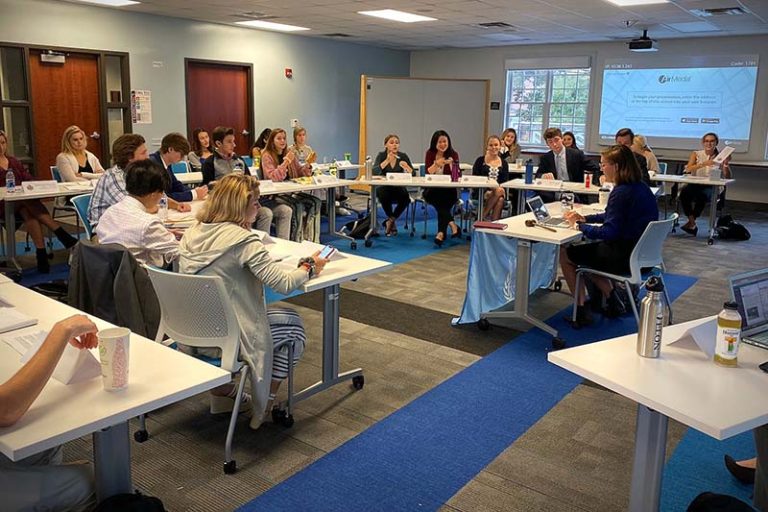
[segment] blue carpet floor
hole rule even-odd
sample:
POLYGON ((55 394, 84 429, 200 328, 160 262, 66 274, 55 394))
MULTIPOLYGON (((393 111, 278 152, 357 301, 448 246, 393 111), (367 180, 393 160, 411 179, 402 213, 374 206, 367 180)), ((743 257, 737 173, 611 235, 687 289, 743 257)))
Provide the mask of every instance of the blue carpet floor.
POLYGON ((754 485, 743 485, 730 475, 724 465, 723 456, 728 453, 738 460, 752 458, 755 454, 754 438, 751 431, 747 432, 724 441, 718 441, 693 429, 688 429, 666 464, 662 486, 661 507, 662 512, 673 512, 685 510, 690 502, 700 493, 707 491, 734 496, 750 504, 754 485))
MULTIPOLYGON (((555 405, 580 382, 581 378, 547 362, 546 355, 550 345, 550 336, 537 329, 533 329, 439 385, 293 476, 242 507, 242 511, 273 510, 354 511, 437 510, 467 483, 555 405)), ((630 316, 614 320, 601 320, 589 329, 572 330, 562 318, 562 312, 549 320, 571 347, 636 331, 635 319, 630 316)), ((667 274, 665 278, 673 300, 696 282, 694 278, 667 274)))

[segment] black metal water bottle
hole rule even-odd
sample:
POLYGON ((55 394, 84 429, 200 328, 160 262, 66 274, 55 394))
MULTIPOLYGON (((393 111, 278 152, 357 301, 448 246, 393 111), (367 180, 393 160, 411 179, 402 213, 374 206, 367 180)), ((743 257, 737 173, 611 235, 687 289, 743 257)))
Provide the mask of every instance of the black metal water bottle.
POLYGON ((662 330, 665 323, 664 287, 662 281, 657 276, 651 276, 646 283, 646 295, 641 302, 639 314, 640 320, 637 342, 637 352, 640 356, 650 358, 658 358, 660 354, 662 334, 662 330))

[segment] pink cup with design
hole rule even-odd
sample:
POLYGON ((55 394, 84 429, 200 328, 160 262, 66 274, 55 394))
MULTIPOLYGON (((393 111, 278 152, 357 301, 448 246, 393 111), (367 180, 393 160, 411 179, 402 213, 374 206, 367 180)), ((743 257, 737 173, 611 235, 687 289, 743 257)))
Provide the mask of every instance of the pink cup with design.
POLYGON ((129 371, 129 359, 130 337, 131 331, 126 328, 110 328, 98 332, 99 346, 99 353, 101 364, 102 378, 103 386, 106 391, 118 391, 126 388, 128 384, 129 371))

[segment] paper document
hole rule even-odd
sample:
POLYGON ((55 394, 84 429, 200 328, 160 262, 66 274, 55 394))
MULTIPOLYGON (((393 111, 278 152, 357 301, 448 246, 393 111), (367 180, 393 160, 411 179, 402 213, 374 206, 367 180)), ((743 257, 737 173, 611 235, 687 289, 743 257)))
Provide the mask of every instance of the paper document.
POLYGON ((716 162, 720 163, 724 162, 726 158, 727 158, 732 154, 735 149, 735 148, 730 146, 726 146, 723 150, 719 152, 717 156, 712 160, 716 162))
POLYGON ((10 331, 37 324, 38 320, 23 313, 22 313, 13 307, 2 307, 0 310, 0 333, 10 331))
MULTIPOLYGON (((52 378, 66 385, 92 379, 101 375, 101 366, 90 350, 81 350, 67 344, 53 373, 52 378)), ((48 333, 42 330, 18 336, 6 336, 1 339, 16 351, 22 355, 21 361, 22 365, 30 360, 43 344, 48 333)))

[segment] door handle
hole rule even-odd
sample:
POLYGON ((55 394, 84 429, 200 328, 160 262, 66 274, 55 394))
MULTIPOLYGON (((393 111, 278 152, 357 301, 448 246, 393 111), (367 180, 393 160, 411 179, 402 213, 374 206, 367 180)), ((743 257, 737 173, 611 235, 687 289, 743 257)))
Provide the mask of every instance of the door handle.
POLYGON ((89 138, 96 140, 100 139, 100 135, 98 132, 94 131, 93 133, 89 135, 89 138))
POLYGON ((247 136, 251 134, 250 133, 248 130, 244 129, 243 129, 241 133, 243 136, 247 136))

